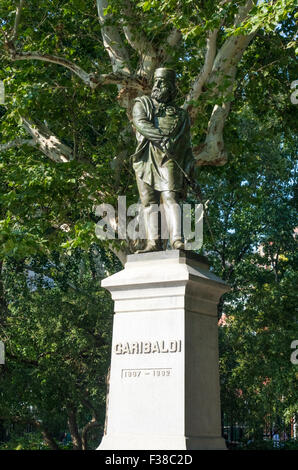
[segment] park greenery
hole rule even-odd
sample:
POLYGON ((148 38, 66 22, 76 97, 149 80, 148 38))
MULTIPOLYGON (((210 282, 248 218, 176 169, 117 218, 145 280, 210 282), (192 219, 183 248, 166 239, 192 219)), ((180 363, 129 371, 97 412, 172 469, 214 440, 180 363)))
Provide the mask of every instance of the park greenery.
POLYGON ((154 68, 161 66, 175 67, 178 77, 177 103, 188 110, 192 124, 192 137, 200 195, 189 188, 186 200, 193 203, 205 202, 204 242, 201 252, 209 258, 212 270, 232 287, 218 305, 222 410, 225 423, 244 426, 245 437, 261 438, 265 428, 286 430, 298 411, 296 387, 297 366, 291 362, 291 342, 298 339, 296 286, 297 282, 296 219, 297 181, 295 171, 297 144, 295 112, 291 84, 298 78, 295 66, 295 20, 297 13, 294 0, 233 1, 163 0, 130 1, 126 0, 31 0, 2 0, 0 7, 0 78, 5 84, 5 101, 0 107, 0 339, 5 343, 6 365, 0 365, 0 434, 11 436, 0 448, 53 449, 63 448, 84 449, 96 447, 104 430, 113 307, 109 294, 100 287, 100 279, 119 270, 134 247, 125 240, 102 241, 96 238, 94 206, 105 202, 117 207, 117 196, 126 195, 128 204, 137 202, 137 191, 130 156, 135 150, 135 136, 130 121, 135 96, 150 93, 154 68), (59 438, 63 432, 70 434, 72 444, 59 438))

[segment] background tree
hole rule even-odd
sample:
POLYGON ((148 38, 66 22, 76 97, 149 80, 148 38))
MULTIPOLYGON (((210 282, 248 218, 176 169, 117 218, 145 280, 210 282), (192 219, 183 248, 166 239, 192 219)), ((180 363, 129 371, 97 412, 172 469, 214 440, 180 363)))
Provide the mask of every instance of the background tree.
POLYGON ((297 263, 296 236, 297 176, 295 176, 295 156, 298 147, 291 135, 283 141, 283 132, 269 110, 268 117, 263 114, 261 123, 256 115, 245 112, 245 133, 241 133, 243 146, 247 148, 246 166, 242 171, 235 160, 238 171, 222 173, 220 186, 216 174, 209 174, 208 181, 209 192, 216 193, 216 203, 209 208, 209 219, 217 242, 215 247, 211 238, 204 243, 210 247, 209 259, 213 259, 213 268, 231 285, 231 290, 219 305, 219 316, 223 311, 224 317, 220 322, 220 340, 222 408, 226 416, 226 424, 246 424, 249 435, 262 436, 265 429, 272 431, 274 424, 279 424, 280 431, 288 425, 297 412, 297 398, 294 385, 297 378, 297 366, 291 363, 291 343, 298 335, 296 303, 297 263))
POLYGON ((96 433, 96 442, 103 431, 105 412, 106 374, 110 357, 111 325, 112 303, 107 293, 99 288, 99 281, 107 268, 111 267, 111 262, 103 254, 99 262, 98 250, 94 245, 87 254, 78 249, 71 257, 62 256, 55 252, 50 260, 37 256, 27 265, 25 260, 6 260, 2 270, 5 298, 8 305, 6 317, 2 311, 0 336, 6 343, 6 361, 0 372, 0 418, 4 424, 11 423, 18 425, 20 431, 29 425, 41 433, 46 444, 52 449, 58 449, 59 436, 63 430, 68 431, 71 436, 74 449, 88 449, 88 441, 96 433))

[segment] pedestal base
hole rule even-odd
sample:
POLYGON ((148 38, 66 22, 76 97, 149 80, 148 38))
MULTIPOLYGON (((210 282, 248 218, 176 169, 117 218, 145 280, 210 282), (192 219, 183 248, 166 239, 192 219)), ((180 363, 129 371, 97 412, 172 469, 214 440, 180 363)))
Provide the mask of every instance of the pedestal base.
POLYGON ((107 432, 98 449, 103 450, 146 450, 225 449, 225 441, 221 438, 218 359, 217 303, 220 297, 227 290, 227 286, 209 271, 206 259, 194 254, 173 250, 162 252, 134 255, 129 256, 124 270, 104 280, 101 285, 110 291, 115 302, 110 383, 107 418, 107 432))

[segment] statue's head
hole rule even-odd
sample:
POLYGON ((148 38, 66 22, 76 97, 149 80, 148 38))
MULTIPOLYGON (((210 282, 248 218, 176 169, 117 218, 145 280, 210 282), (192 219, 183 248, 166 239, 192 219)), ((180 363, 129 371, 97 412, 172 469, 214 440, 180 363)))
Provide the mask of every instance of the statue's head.
POLYGON ((173 101, 175 97, 177 92, 176 85, 176 73, 174 70, 167 68, 159 68, 155 70, 153 86, 151 96, 154 99, 159 102, 166 103, 173 101))

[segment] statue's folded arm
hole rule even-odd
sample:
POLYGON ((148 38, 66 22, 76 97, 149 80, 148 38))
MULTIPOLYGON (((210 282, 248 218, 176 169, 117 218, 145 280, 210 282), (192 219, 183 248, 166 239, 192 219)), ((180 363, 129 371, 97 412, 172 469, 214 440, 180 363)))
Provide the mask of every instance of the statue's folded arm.
POLYGON ((141 102, 136 102, 133 109, 133 123, 137 131, 150 141, 154 143, 161 143, 165 137, 162 133, 160 129, 155 127, 154 125, 147 116, 145 110, 141 102))

